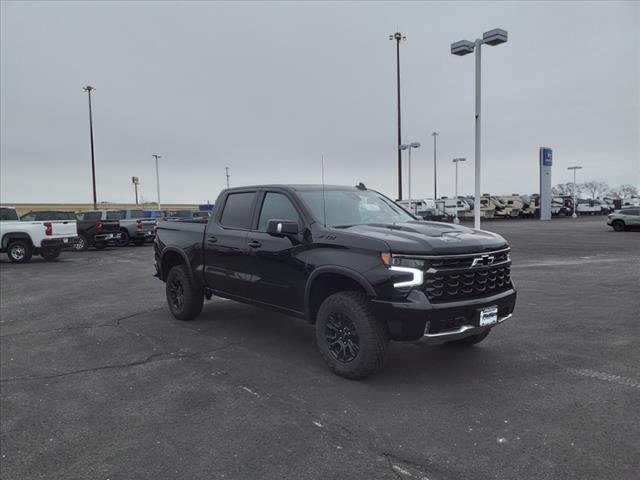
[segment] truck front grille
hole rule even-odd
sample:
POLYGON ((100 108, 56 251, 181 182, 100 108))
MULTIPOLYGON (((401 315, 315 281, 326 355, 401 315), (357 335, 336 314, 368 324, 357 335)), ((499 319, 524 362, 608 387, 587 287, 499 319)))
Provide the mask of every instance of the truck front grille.
POLYGON ((433 302, 441 302, 478 297, 490 296, 507 290, 511 288, 510 273, 510 262, 494 267, 470 268, 456 272, 444 273, 437 272, 433 273, 428 273, 425 277, 424 290, 429 300, 433 302))
POLYGON ((499 250, 480 253, 448 256, 432 256, 416 257, 404 256, 402 257, 425 261, 423 290, 431 303, 439 303, 492 296, 512 288, 510 273, 511 262, 509 247, 499 250))

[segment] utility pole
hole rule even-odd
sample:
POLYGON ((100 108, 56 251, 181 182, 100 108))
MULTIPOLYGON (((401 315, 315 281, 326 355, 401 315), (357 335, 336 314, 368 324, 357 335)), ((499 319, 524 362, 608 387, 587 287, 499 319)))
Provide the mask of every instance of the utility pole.
POLYGON ((94 147, 93 131, 92 120, 92 115, 91 92, 96 89, 89 85, 86 86, 82 89, 88 93, 89 116, 90 136, 91 157, 92 175, 93 197, 93 204, 94 210, 97 210, 97 202, 96 187, 95 170, 94 147))
POLYGON ((436 139, 439 134, 438 133, 434 131, 432 134, 434 142, 433 143, 434 170, 434 201, 437 200, 437 167, 436 146, 436 139))
POLYGON ((226 178, 226 185, 228 189, 230 186, 229 177, 230 179, 229 169, 228 165, 226 168, 225 166, 226 178))
POLYGON ((138 188, 139 178, 134 176, 132 178, 132 183, 134 184, 135 194, 135 204, 137 205, 139 204, 138 199, 138 188))
POLYGON ((400 148, 402 144, 401 127, 401 104, 400 81, 400 55, 399 46, 401 41, 406 41, 406 37, 399 32, 389 35, 389 40, 396 40, 396 66, 397 88, 397 142, 398 166, 397 164, 398 172, 398 199, 402 201, 402 152, 400 148))
POLYGON ((160 189, 159 174, 159 170, 158 159, 163 157, 160 155, 156 154, 152 154, 152 155, 155 159, 156 174, 157 192, 157 198, 158 210, 161 210, 160 189))

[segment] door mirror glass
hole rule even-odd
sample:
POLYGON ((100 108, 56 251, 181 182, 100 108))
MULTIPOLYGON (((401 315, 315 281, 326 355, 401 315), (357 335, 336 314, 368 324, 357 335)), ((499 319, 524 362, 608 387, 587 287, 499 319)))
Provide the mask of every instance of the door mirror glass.
POLYGON ((267 226, 267 234, 274 236, 283 237, 289 235, 294 235, 298 234, 299 230, 298 223, 286 220, 272 220, 274 219, 268 221, 267 226))

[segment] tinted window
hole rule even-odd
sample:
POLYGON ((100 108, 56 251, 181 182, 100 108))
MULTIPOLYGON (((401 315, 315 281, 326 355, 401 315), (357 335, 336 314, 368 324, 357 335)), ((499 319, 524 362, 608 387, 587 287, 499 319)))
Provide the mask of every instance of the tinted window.
MULTIPOLYGON (((36 214, 34 213, 29 213, 24 215, 19 219, 22 221, 35 221, 36 217, 36 214)), ((4 216, 3 215, 2 219, 5 220, 4 216)))
POLYGON ((251 209, 255 196, 255 192, 249 192, 245 193, 233 193, 228 195, 221 218, 220 223, 224 226, 235 228, 249 228, 251 221, 251 209))
POLYGON ((0 220, 18 220, 18 217, 15 209, 9 208, 0 208, 0 220))
POLYGON ((107 211, 106 214, 106 219, 109 220, 119 220, 125 218, 126 214, 126 211, 122 210, 124 211, 107 211))
MULTIPOLYGON (((143 218, 147 218, 150 216, 147 214, 142 210, 132 210, 131 209, 129 218, 138 219, 143 218)), ((123 216, 124 219, 127 216, 123 216)))
POLYGON ((622 210, 621 213, 623 213, 625 215, 631 215, 635 216, 640 215, 640 210, 631 209, 629 210, 622 210))
POLYGON ((101 212, 82 212, 77 216, 83 220, 97 220, 101 219, 102 215, 101 212))
POLYGON ((75 220, 75 214, 72 212, 58 212, 58 219, 63 220, 75 220))
POLYGON ((284 194, 269 192, 265 195, 259 220, 258 230, 266 232, 268 220, 282 220, 299 221, 299 216, 295 208, 288 198, 284 194))

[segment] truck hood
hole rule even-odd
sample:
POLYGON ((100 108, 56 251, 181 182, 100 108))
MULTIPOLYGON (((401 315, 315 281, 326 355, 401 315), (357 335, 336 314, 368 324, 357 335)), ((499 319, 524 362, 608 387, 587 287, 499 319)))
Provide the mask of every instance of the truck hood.
POLYGON ((420 255, 439 254, 474 253, 500 248, 507 246, 507 242, 502 236, 488 231, 471 229, 463 226, 437 222, 411 221, 402 223, 388 224, 374 224, 358 225, 342 229, 352 233, 378 239, 387 243, 392 253, 415 254, 420 255))

